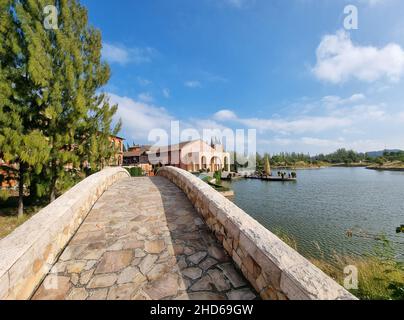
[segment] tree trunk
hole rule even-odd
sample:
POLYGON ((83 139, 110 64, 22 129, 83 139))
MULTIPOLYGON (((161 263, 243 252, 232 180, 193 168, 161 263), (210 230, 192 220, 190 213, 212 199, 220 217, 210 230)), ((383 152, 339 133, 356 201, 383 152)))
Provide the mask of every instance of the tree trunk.
POLYGON ((51 203, 56 200, 57 188, 56 190, 57 177, 57 173, 56 162, 53 161, 52 164, 52 172, 53 172, 51 180, 51 184, 50 188, 51 190, 50 197, 50 201, 51 203))
POLYGON ((57 176, 55 175, 53 175, 51 181, 51 187, 50 185, 51 190, 50 197, 50 201, 51 203, 56 200, 57 188, 56 189, 57 176))
POLYGON ((56 200, 56 188, 53 184, 51 187, 50 201, 51 203, 56 200))
POLYGON ((18 219, 22 218, 23 217, 24 209, 24 177, 25 169, 23 164, 21 163, 20 162, 19 169, 19 189, 18 208, 18 219))

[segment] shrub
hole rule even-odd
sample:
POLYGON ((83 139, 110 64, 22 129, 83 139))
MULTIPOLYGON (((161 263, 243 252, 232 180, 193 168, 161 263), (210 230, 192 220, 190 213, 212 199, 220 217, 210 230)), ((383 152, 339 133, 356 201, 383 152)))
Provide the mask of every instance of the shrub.
POLYGON ((221 183, 221 177, 222 173, 220 169, 218 172, 217 170, 214 174, 214 179, 216 179, 216 184, 220 185, 221 183))
POLYGON ((142 168, 138 167, 132 167, 127 169, 131 176, 134 177, 139 177, 144 175, 142 168))
POLYGON ((7 201, 10 195, 8 190, 4 189, 0 189, 0 200, 5 202, 6 201, 7 201))

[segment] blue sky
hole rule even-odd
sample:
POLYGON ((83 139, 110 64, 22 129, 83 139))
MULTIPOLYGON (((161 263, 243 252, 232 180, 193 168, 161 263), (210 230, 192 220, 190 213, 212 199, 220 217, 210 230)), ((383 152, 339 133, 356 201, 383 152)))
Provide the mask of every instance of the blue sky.
POLYGON ((386 148, 404 148, 404 19, 404 2, 399 0, 196 0, 136 0, 104 1, 86 0, 81 2, 89 9, 90 23, 101 30, 103 38, 103 56, 110 64, 112 71, 111 81, 104 89, 110 96, 112 102, 119 104, 118 117, 122 118, 124 124, 121 134, 128 142, 145 143, 152 128, 168 129, 171 120, 179 120, 182 128, 257 129, 257 150, 271 152, 290 151, 316 153, 332 151, 340 147, 352 148, 361 152, 386 148), (355 4, 359 11, 359 30, 344 30, 344 7, 348 4, 355 4))

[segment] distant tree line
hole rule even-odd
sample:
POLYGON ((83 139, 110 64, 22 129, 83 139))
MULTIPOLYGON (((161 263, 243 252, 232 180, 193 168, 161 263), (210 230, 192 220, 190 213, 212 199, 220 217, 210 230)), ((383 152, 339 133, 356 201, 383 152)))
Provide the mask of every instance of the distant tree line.
POLYGON ((378 158, 379 162, 383 162, 398 161, 404 162, 404 151, 401 151, 393 152, 386 151, 382 154, 384 155, 378 158))
POLYGON ((352 150, 340 149, 338 149, 338 150, 330 154, 324 155, 325 154, 320 154, 314 157, 313 160, 318 161, 328 162, 334 164, 338 164, 342 163, 347 164, 357 163, 362 161, 370 161, 373 159, 364 153, 358 153, 352 150))
POLYGON ((263 169, 265 164, 266 157, 269 156, 271 165, 276 166, 293 166, 299 163, 312 164, 314 165, 323 163, 336 164, 346 164, 346 165, 364 162, 367 163, 383 163, 393 161, 399 161, 404 162, 404 151, 393 152, 385 151, 382 156, 371 156, 366 153, 359 153, 352 150, 347 150, 343 148, 329 154, 321 154, 314 156, 308 154, 291 152, 292 153, 284 152, 278 153, 271 156, 267 153, 262 154, 258 153, 256 155, 256 164, 258 169, 263 169))
POLYGON ((63 0, 54 2, 58 10, 58 29, 45 29, 43 22, 45 17, 43 10, 48 3, 44 1, 16 0, 0 0, 0 158, 12 165, 1 168, 12 172, 19 185, 18 210, 19 217, 23 214, 24 187, 30 195, 39 197, 48 196, 50 201, 54 200, 59 192, 74 178, 78 171, 101 169, 115 153, 111 146, 110 136, 117 134, 120 129, 120 122, 113 127, 113 117, 117 110, 117 106, 110 106, 107 97, 99 91, 110 79, 110 67, 101 60, 102 41, 100 32, 88 24, 87 10, 75 0, 63 0))

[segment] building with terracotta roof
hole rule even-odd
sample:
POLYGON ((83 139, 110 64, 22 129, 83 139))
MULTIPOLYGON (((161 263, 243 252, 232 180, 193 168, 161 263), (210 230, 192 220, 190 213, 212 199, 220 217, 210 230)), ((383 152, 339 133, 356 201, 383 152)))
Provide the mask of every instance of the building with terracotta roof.
POLYGON ((201 139, 193 141, 187 141, 165 147, 153 147, 149 152, 149 161, 156 166, 157 164, 174 166, 191 172, 204 171, 208 171, 212 172, 220 170, 230 172, 230 153, 225 152, 223 145, 219 143, 213 143, 209 144, 201 139))
POLYGON ((129 147, 127 151, 123 153, 123 161, 124 165, 132 165, 145 164, 149 164, 148 154, 149 150, 150 152, 151 146, 147 145, 136 145, 132 147, 129 147))

